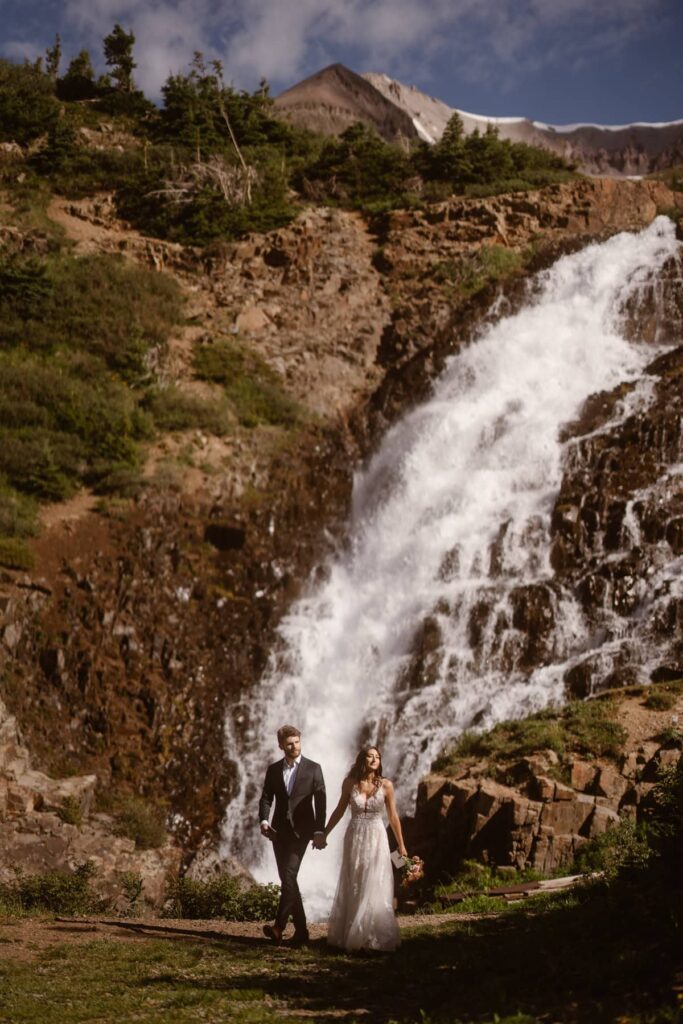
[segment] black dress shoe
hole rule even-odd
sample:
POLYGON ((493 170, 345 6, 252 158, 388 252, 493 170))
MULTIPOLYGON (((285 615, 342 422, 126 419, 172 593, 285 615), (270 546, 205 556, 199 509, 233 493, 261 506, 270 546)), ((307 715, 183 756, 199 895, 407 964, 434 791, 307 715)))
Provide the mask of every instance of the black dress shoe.
POLYGON ((293 948, 300 948, 310 944, 310 938, 307 930, 303 931, 295 931, 289 943, 293 948))
POLYGON ((275 925, 267 924, 263 926, 263 934, 276 945, 280 945, 282 942, 282 931, 275 925))

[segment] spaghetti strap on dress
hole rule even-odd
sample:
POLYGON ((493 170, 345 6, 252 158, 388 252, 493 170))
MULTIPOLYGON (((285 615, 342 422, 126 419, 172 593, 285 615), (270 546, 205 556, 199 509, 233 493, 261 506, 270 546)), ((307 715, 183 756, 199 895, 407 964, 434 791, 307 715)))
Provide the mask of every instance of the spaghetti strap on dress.
POLYGON ((388 839, 383 818, 385 799, 382 787, 367 797, 354 786, 349 801, 351 819, 344 837, 343 856, 339 880, 328 924, 328 944, 350 951, 356 950, 393 951, 400 945, 400 934, 393 907, 393 872, 388 839))

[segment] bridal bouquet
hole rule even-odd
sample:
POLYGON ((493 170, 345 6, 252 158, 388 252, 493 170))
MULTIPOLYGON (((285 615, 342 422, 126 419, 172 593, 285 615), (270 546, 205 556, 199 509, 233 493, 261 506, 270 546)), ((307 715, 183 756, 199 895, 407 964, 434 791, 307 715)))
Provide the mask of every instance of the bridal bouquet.
POLYGON ((401 887, 408 888, 421 879, 424 875, 424 862, 419 856, 405 857, 401 882, 401 887))

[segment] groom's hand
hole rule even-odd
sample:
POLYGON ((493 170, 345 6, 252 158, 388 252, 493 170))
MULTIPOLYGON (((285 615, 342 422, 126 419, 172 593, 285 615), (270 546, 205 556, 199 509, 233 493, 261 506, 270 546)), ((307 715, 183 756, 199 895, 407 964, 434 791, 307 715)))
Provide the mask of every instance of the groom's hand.
POLYGON ((313 848, 320 850, 324 849, 327 845, 326 838, 324 833, 315 833, 313 837, 312 844, 313 848))

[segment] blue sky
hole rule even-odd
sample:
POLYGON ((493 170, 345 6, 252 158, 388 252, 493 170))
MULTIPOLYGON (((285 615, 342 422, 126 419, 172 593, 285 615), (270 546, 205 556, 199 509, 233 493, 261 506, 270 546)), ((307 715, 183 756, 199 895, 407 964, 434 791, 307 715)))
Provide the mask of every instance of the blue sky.
POLYGON ((0 0, 0 53, 15 60, 40 54, 59 31, 67 59, 83 47, 90 49, 95 65, 101 69, 101 40, 117 21, 136 34, 137 83, 154 99, 168 74, 185 68, 195 49, 224 62, 226 79, 241 88, 254 88, 265 74, 274 94, 336 60, 358 71, 382 71, 468 112, 502 116, 526 116, 556 124, 585 121, 609 124, 683 119, 683 0, 60 0, 0 0))

